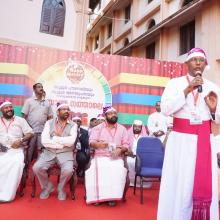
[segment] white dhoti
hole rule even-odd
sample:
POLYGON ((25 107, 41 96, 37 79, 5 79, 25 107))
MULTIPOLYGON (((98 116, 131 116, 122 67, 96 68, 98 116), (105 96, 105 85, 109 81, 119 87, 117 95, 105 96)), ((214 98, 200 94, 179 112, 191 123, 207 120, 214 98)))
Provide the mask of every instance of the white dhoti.
POLYGON ((121 200, 123 196, 126 180, 127 170, 124 166, 124 161, 121 159, 117 159, 115 160, 108 157, 94 157, 96 158, 92 159, 90 168, 85 172, 86 197, 86 201, 88 204, 97 202, 101 202, 114 200, 121 200))
POLYGON ((22 176, 24 165, 24 154, 22 149, 11 149, 5 153, 1 152, 0 155, 0 201, 11 201, 15 198, 16 192, 20 182, 22 176))
MULTIPOLYGON (((197 151, 197 136, 190 134, 184 134, 176 132, 171 132, 169 138, 167 142, 167 147, 165 153, 165 158, 163 166, 158 209, 157 220, 190 220, 192 213, 192 197, 194 181, 194 176, 195 166, 197 151)), ((217 141, 211 136, 212 158, 212 201, 210 211, 210 220, 219 220, 218 201, 217 174, 217 162, 216 147, 217 141)))
POLYGON ((135 172, 135 162, 136 158, 128 157, 127 156, 127 161, 129 172, 130 186, 134 186, 135 172))

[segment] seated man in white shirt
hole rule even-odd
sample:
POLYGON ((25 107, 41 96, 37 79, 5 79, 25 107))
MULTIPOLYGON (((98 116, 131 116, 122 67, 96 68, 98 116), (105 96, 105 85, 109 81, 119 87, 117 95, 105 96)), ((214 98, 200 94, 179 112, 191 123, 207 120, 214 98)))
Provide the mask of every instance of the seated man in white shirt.
POLYGON ((11 102, 7 101, 0 104, 0 108, 2 115, 0 122, 0 202, 7 202, 11 201, 15 198, 16 192, 20 182, 22 176, 24 165, 24 154, 22 146, 24 142, 26 142, 33 136, 33 132, 31 128, 28 124, 25 119, 14 115, 14 110, 11 102))
MULTIPOLYGON (((137 143, 140 137, 148 136, 147 133, 146 129, 141 120, 134 120, 133 124, 128 130, 129 144, 129 148, 127 160, 129 171, 130 186, 134 186, 135 172, 135 162, 136 158, 135 158, 137 146, 137 143)), ((148 188, 152 186, 152 183, 150 182, 145 182, 144 185, 145 188, 148 188)), ((140 185, 138 181, 137 186, 139 186, 140 185)))
POLYGON ((149 115, 148 119, 148 123, 147 126, 149 131, 149 135, 155 137, 159 138, 161 141, 162 142, 164 141, 167 131, 169 125, 168 124, 168 120, 167 116, 166 116, 161 113, 160 102, 158 101, 155 106, 156 112, 153 113, 149 115))
POLYGON ((57 117, 46 122, 45 126, 42 133, 42 143, 45 148, 36 162, 33 167, 33 171, 37 176, 39 180, 42 190, 40 197, 42 199, 46 199, 49 197, 50 193, 54 191, 54 185, 49 180, 48 176, 47 171, 53 164, 58 163, 61 169, 61 172, 58 187, 58 200, 66 200, 66 194, 64 190, 64 187, 71 177, 73 173, 73 164, 74 160, 73 153, 74 143, 76 139, 77 135, 77 124, 68 119, 70 110, 68 104, 60 104, 57 108, 57 117))
POLYGON ((135 159, 134 155, 136 155, 137 143, 140 137, 147 136, 147 133, 142 121, 138 120, 134 120, 133 125, 128 129, 129 145, 129 153, 128 151, 129 157, 128 156, 127 161, 129 169, 130 186, 132 186, 134 185, 135 171, 135 159))

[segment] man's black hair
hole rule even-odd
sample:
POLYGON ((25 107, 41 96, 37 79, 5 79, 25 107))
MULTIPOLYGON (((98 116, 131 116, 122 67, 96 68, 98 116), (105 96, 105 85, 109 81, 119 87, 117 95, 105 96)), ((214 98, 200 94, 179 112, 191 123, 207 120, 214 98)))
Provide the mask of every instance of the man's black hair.
POLYGON ((92 122, 96 120, 98 119, 96 118, 92 118, 91 117, 90 122, 92 122))
POLYGON ((33 86, 33 90, 35 90, 38 84, 39 85, 43 85, 40 83, 35 83, 33 86))

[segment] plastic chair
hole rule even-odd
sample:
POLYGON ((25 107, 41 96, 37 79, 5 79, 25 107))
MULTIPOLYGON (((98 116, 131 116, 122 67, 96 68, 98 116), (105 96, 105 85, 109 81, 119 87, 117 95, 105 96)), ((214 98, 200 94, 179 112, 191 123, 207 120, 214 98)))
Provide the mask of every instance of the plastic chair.
POLYGON ((136 187, 136 182, 138 175, 140 178, 140 203, 143 204, 143 182, 153 182, 160 181, 161 177, 163 163, 164 155, 164 148, 162 143, 158 138, 150 137, 141 137, 138 141, 137 145, 136 158, 135 165, 135 169, 136 175, 135 173, 134 189, 134 193, 135 195, 136 187), (154 179, 149 179, 151 180, 145 178, 156 178, 154 179))

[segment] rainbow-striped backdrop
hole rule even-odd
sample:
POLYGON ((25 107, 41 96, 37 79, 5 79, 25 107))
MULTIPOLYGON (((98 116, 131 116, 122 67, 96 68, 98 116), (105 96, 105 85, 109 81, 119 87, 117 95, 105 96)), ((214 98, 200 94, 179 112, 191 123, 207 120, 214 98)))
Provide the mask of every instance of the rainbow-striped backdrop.
POLYGON ((147 123, 148 115, 154 111, 153 107, 156 101, 160 100, 163 90, 170 78, 180 76, 185 74, 185 70, 184 65, 180 63, 145 59, 143 58, 130 57, 114 55, 108 55, 88 53, 82 53, 71 51, 67 51, 55 49, 25 46, 16 46, 5 44, 0 44, 0 93, 1 99, 11 100, 15 106, 16 114, 20 115, 20 111, 25 99, 32 95, 32 85, 38 78, 43 71, 52 65, 70 58, 84 62, 94 66, 102 73, 107 80, 111 88, 113 105, 118 110, 119 118, 119 122, 126 125, 132 124, 134 119, 139 119, 143 121, 146 126, 147 123))

